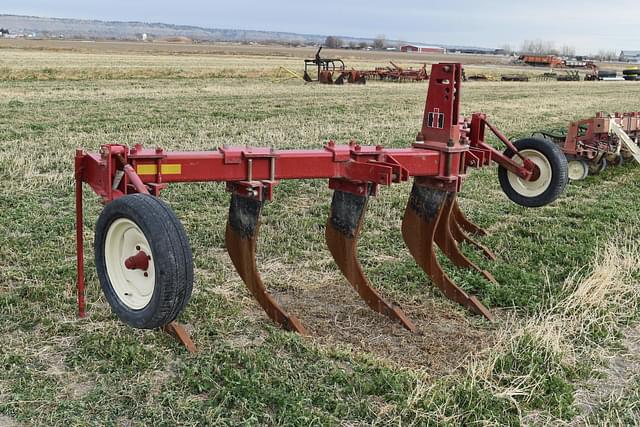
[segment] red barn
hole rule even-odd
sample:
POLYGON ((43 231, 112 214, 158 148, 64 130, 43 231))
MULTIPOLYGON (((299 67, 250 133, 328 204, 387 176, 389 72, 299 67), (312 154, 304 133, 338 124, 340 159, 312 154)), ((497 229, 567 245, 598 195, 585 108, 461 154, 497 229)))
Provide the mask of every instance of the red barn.
POLYGON ((446 49, 440 47, 434 46, 412 45, 404 45, 399 49, 403 52, 429 53, 446 53, 446 49))

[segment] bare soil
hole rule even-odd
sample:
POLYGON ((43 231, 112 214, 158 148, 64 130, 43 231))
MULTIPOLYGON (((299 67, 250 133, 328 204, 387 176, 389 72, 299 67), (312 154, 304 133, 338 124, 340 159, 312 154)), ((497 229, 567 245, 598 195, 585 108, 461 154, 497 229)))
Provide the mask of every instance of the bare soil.
POLYGON ((368 353, 401 367, 409 367, 421 369, 435 376, 453 372, 470 355, 490 346, 493 341, 492 329, 488 323, 478 318, 469 318, 464 311, 449 303, 442 297, 428 298, 413 304, 402 304, 402 308, 418 328, 418 333, 412 333, 399 324, 367 307, 347 282, 340 282, 319 288, 298 290, 295 294, 282 294, 277 297, 286 309, 300 318, 314 340, 324 345, 345 347, 355 353, 368 353))

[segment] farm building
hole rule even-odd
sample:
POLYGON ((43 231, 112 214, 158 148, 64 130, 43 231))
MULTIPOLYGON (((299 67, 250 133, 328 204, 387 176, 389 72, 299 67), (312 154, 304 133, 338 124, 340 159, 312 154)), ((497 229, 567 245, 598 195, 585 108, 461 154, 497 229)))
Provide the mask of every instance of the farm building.
POLYGON ((620 57, 620 61, 625 62, 631 62, 640 63, 640 51, 638 50, 633 51, 629 50, 627 51, 621 51, 620 57))
POLYGON ((428 53, 446 53, 446 49, 440 47, 434 46, 412 45, 404 45, 399 49, 403 52, 407 52, 428 53))

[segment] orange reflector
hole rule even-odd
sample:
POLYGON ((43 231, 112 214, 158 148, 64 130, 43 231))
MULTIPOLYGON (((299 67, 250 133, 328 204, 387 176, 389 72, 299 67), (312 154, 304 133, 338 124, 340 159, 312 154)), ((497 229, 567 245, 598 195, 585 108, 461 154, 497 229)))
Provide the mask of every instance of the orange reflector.
MULTIPOLYGON (((169 175, 180 174, 182 173, 181 164, 161 164, 161 174, 169 175)), ((155 175, 157 172, 157 164, 142 164, 137 166, 136 170, 139 175, 155 175)))

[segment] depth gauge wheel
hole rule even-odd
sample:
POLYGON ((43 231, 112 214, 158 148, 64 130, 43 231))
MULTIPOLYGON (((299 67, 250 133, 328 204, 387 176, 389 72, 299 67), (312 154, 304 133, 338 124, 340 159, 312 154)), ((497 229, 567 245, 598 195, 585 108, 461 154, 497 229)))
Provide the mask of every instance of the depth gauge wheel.
POLYGON ((134 194, 122 197, 106 205, 97 222, 95 236, 95 259, 97 272, 103 292, 113 311, 122 321, 136 328, 150 329, 163 326, 176 319, 188 303, 192 291, 193 279, 193 269, 192 254, 184 228, 171 209, 162 201, 154 196, 143 194, 134 194))
POLYGON ((589 167, 588 163, 584 160, 573 158, 575 159, 568 159, 568 174, 569 180, 573 181, 577 181, 585 179, 589 173, 589 167))
MULTIPOLYGON (((510 200, 522 206, 529 207, 538 207, 546 205, 556 200, 563 191, 568 181, 568 171, 567 160, 563 152, 556 144, 544 139, 526 138, 513 143, 520 154, 534 163, 538 169, 538 177, 528 182, 500 165, 498 172, 498 176, 501 187, 510 200)), ((522 159, 508 147, 503 154, 517 163, 522 164, 522 159)))

